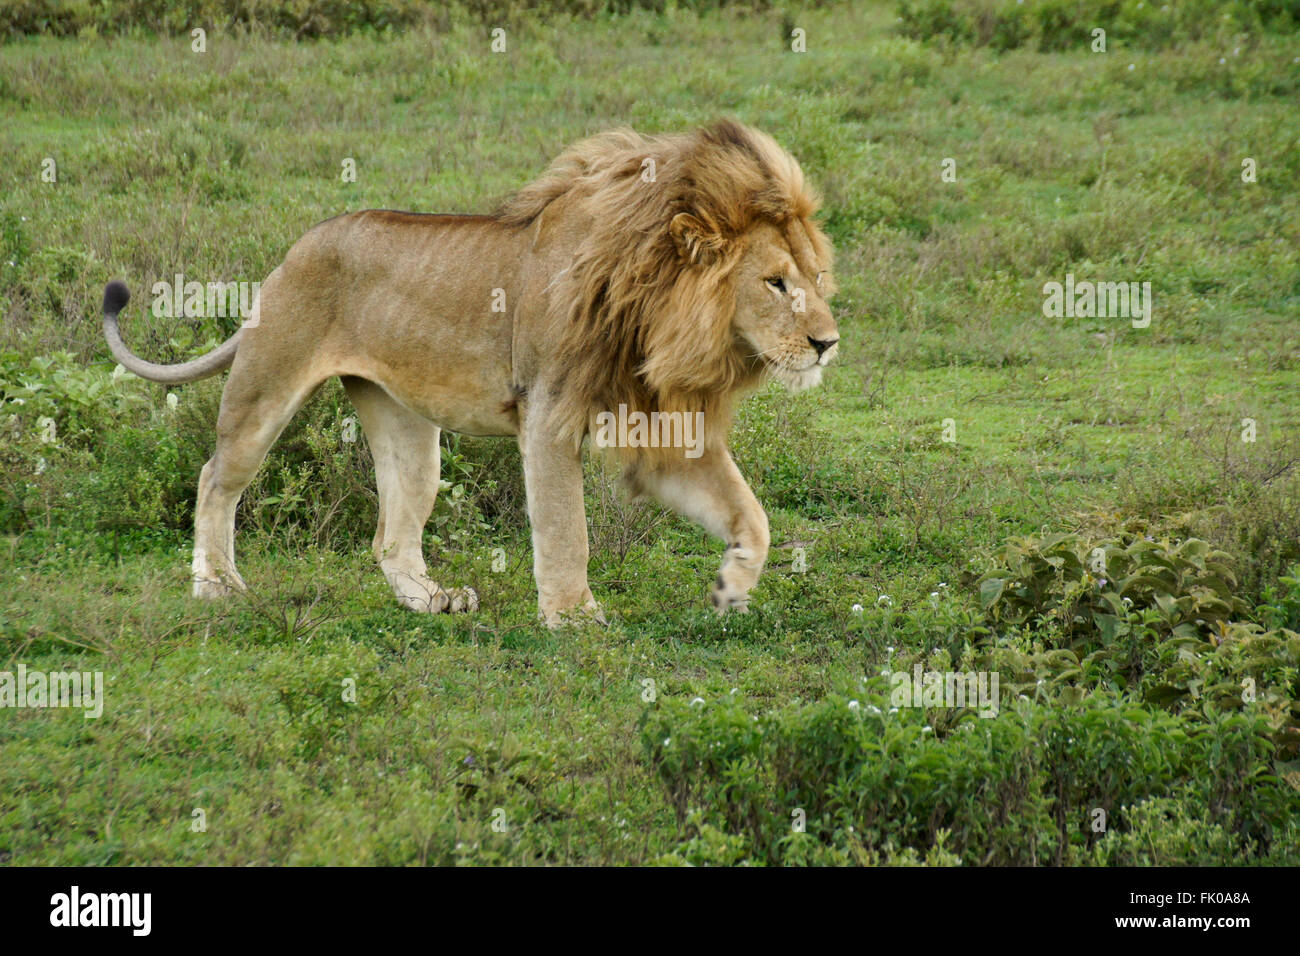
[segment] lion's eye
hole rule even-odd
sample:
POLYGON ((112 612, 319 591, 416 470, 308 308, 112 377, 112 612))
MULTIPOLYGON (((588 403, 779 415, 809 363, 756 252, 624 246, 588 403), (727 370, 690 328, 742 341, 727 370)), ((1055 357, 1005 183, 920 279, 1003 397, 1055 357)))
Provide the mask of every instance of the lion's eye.
POLYGON ((765 282, 776 291, 783 293, 787 291, 784 278, 780 276, 766 278, 765 282))

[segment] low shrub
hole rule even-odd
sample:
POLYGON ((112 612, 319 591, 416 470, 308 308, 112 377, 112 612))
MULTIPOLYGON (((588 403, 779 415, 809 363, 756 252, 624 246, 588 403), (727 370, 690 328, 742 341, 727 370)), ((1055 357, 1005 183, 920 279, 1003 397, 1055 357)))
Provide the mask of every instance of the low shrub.
POLYGON ((790 863, 795 862, 873 863, 907 850, 922 857, 939 849, 964 864, 1035 865, 1117 861, 1133 854, 1133 843, 1096 850, 1105 833, 1136 833, 1151 819, 1129 809, 1166 796, 1188 779, 1184 806, 1200 807, 1201 821, 1220 829, 1200 850, 1217 863, 1241 862, 1286 846, 1300 794, 1273 776, 1268 722, 1256 713, 1218 715, 1202 724, 1136 706, 1124 697, 1100 692, 1067 707, 1018 698, 993 719, 969 717, 937 736, 924 710, 891 708, 875 677, 859 702, 836 697, 753 714, 735 697, 692 704, 664 697, 641 718, 643 752, 684 832, 687 859, 705 844, 730 862, 790 863))
POLYGON ((1211 720, 1222 714, 1253 708, 1266 719, 1280 756, 1294 756, 1300 749, 1300 635, 1286 626, 1295 622, 1300 596, 1294 578, 1284 578, 1273 604, 1252 608, 1236 594, 1231 557, 1194 538, 1176 543, 1126 532, 1116 539, 1088 539, 1076 533, 1012 540, 993 554, 993 567, 977 579, 980 599, 991 627, 1011 625, 1032 632, 1048 649, 1024 654, 1004 647, 991 649, 981 663, 997 670, 1008 668, 1016 684, 1047 682, 1050 687, 1095 686, 1139 690, 1148 701, 1185 714, 1211 720))
POLYGON ((1300 23, 1300 4, 1293 0, 1187 0, 1174 4, 1133 0, 1106 0, 1094 4, 1077 0, 1039 0, 1033 4, 1017 0, 899 0, 898 13, 902 34, 914 39, 952 45, 989 46, 1000 51, 1031 45, 1042 51, 1057 51, 1091 44, 1095 28, 1105 29, 1108 42, 1119 41, 1139 48, 1160 49, 1224 35, 1269 31, 1290 32, 1300 23))

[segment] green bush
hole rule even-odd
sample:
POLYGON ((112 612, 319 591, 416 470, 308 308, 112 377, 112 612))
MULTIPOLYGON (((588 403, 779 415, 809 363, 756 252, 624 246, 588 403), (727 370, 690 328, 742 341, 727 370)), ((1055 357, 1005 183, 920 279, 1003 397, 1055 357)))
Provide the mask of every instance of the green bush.
POLYGON ((1178 796, 1149 798, 1123 810, 1129 824, 1127 828, 1110 830, 1092 846, 1091 852, 1079 861, 1102 866, 1222 866, 1234 863, 1234 849, 1230 817, 1226 825, 1213 819, 1195 794, 1182 794, 1178 796))
POLYGON ((1264 604, 1260 609, 1271 626, 1300 631, 1300 564, 1291 569, 1289 574, 1281 576, 1276 584, 1267 588, 1264 595, 1264 604))
POLYGON ((1100 685, 1141 691, 1147 700, 1178 712, 1207 719, 1252 707, 1267 720, 1280 756, 1294 756, 1300 747, 1300 635, 1284 626, 1294 621, 1299 603, 1295 589, 1276 592, 1276 604, 1252 609, 1237 595, 1229 556, 1194 538, 1175 544, 1128 532, 1117 539, 1087 539, 1077 533, 1017 539, 994 552, 993 567, 978 579, 979 597, 991 627, 1026 628, 1051 649, 1025 653, 1003 646, 991 648, 977 661, 981 666, 1007 672, 1016 687, 1046 685, 1050 689, 1100 685))
POLYGON ((1188 0, 1174 4, 1136 0, 1105 0, 1099 3, 1080 0, 1039 0, 1030 4, 1016 0, 900 0, 898 11, 901 31, 910 38, 944 44, 990 46, 1000 51, 1031 45, 1045 52, 1087 47, 1092 41, 1092 30, 1105 29, 1108 43, 1115 41, 1143 49, 1160 49, 1219 36, 1268 31, 1291 32, 1300 22, 1300 2, 1293 0, 1188 0))
POLYGON ((1056 629, 1072 644, 1098 639, 1102 644, 1112 643, 1132 611, 1153 610, 1152 625, 1161 634, 1193 638, 1214 632, 1230 619, 1247 614, 1250 609, 1233 593, 1236 585, 1231 556, 1195 538, 1176 544, 1129 532, 1119 538, 1090 541, 1077 534, 1059 534, 1040 539, 1024 538, 1009 541, 993 554, 994 567, 979 579, 980 602, 995 621, 1056 629))
MULTIPOLYGON (((601 13, 624 14, 638 8, 661 14, 666 6, 665 0, 459 0, 453 4, 429 0, 121 0, 110 4, 89 0, 10 0, 0 7, 0 42, 26 35, 74 36, 85 33, 112 34, 138 31, 151 34, 183 35, 195 28, 255 28, 293 39, 333 38, 358 33, 392 34, 425 22, 443 27, 455 15, 483 23, 501 24, 526 16, 558 15, 588 17, 601 13)), ((701 12, 730 5, 767 10, 771 0, 677 0, 676 6, 701 12)))
POLYGON ((409 27, 431 12, 431 4, 417 0, 294 0, 285 3, 266 0, 124 0, 112 4, 78 0, 13 0, 0 9, 0 38, 9 39, 24 35, 74 36, 87 31, 104 34, 137 31, 162 34, 186 34, 195 28, 258 26, 298 38, 338 36, 365 30, 378 32, 409 27))
POLYGON ((948 0, 901 0, 898 9, 902 32, 907 36, 915 39, 928 40, 944 39, 956 43, 970 42, 974 37, 973 10, 948 0))
POLYGON ((1065 708, 1021 699, 992 719, 967 718, 945 736, 936 736, 921 709, 889 709, 887 695, 868 692, 860 702, 835 697, 765 713, 751 713, 733 697, 708 703, 662 699, 642 716, 642 747, 684 832, 687 858, 704 842, 725 847, 725 862, 739 862, 736 839, 742 839, 750 862, 874 862, 907 849, 923 856, 939 847, 964 864, 1039 865, 1084 862, 1103 834, 1144 824, 1127 808, 1167 795, 1180 781, 1193 780, 1189 792, 1223 834, 1213 848, 1218 862, 1239 862, 1270 851, 1288 833, 1300 796, 1272 775, 1267 721, 1254 714, 1222 715, 1204 724, 1192 724, 1176 716, 1148 711, 1110 694, 1096 694, 1065 708), (1097 810, 1105 813, 1106 829, 1096 829, 1097 810))

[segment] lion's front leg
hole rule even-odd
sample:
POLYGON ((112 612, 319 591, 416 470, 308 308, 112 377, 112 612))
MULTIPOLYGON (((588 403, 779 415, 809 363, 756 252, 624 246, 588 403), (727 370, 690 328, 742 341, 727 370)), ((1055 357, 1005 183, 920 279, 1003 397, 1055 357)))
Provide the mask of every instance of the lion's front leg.
POLYGON ((583 491, 581 450, 542 433, 542 428, 525 426, 520 438, 534 554, 534 573, 538 591, 539 615, 549 627, 558 627, 571 617, 587 616, 604 624, 605 619, 590 590, 587 583, 588 541, 583 491))
POLYGON ((765 563, 770 543, 769 525, 766 514, 742 476, 727 450, 709 448, 700 459, 683 459, 668 466, 652 470, 637 470, 628 477, 634 491, 647 493, 723 540, 726 545, 722 564, 711 591, 711 601, 720 614, 729 610, 746 611, 751 588, 756 584, 765 563))

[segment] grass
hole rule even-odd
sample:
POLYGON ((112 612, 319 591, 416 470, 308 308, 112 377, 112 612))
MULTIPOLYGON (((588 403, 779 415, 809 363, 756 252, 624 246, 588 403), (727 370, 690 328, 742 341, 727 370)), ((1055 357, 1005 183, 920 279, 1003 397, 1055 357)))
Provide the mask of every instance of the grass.
MULTIPOLYGON (((1299 542, 1300 247, 1300 71, 1287 38, 1264 35, 1232 48, 1207 39, 1154 53, 1113 43, 1107 55, 935 47, 897 35, 891 6, 836 4, 795 13, 809 52, 790 53, 780 12, 521 21, 501 55, 479 27, 303 44, 216 33, 198 56, 185 38, 32 39, 0 46, 0 310, 0 668, 103 670, 107 700, 102 720, 57 710, 0 711, 0 861, 16 864, 400 864, 741 862, 765 855, 709 803, 678 816, 642 728, 696 697, 761 714, 863 697, 863 676, 929 659, 942 643, 967 661, 989 646, 1041 651, 1054 635, 987 622, 972 582, 1008 538, 1058 531, 1201 535, 1236 558, 1240 596, 1254 609, 1272 602, 1299 542), (550 632, 538 625, 516 455, 509 444, 447 438, 446 476, 466 489, 460 505, 443 496, 428 535, 435 578, 478 588, 483 610, 471 617, 420 618, 397 607, 367 551, 375 510, 365 445, 339 442, 347 400, 329 388, 300 415, 241 508, 240 568, 253 594, 212 606, 188 599, 188 525, 198 467, 210 452, 220 380, 182 388, 172 410, 162 387, 114 379, 96 316, 104 280, 125 275, 137 295, 125 332, 141 353, 173 362, 226 335, 230 324, 150 319, 145 289, 174 274, 260 281, 309 225, 342 211, 374 207, 481 212, 534 175, 568 141, 615 125, 673 131, 728 113, 775 134, 825 194, 824 221, 837 247, 842 356, 820 390, 791 398, 769 387, 748 404, 735 433, 736 458, 771 515, 774 550, 747 617, 714 618, 706 598, 721 552, 701 531, 655 509, 621 503, 598 464, 590 465, 591 582, 611 625, 550 632), (1149 329, 1115 319, 1045 319, 1041 287, 1069 271, 1084 279, 1151 281, 1157 302, 1149 329), (57 421, 57 441, 39 442, 37 413, 57 421), (58 183, 40 181, 43 158, 57 161, 58 183), (339 181, 344 157, 357 160, 357 182, 339 181), (1242 158, 1257 160, 1258 182, 1241 181, 1242 158), (939 179, 946 157, 957 160, 957 182, 939 179), (1256 442, 1238 439, 1244 418, 1256 422, 1256 442)), ((1074 862, 1295 862, 1295 840, 1238 829, 1208 850, 1183 830, 1233 823, 1142 806, 1102 838, 1073 823, 1074 862), (1160 859, 1141 857, 1142 827, 1159 827, 1160 859)), ((884 824, 868 854, 812 862, 955 862, 934 838, 884 824)), ((1291 751, 1281 746, 1247 789, 1298 810, 1291 751)), ((1070 682, 1077 693, 1155 713, 1134 691, 1086 674, 1070 682)))

